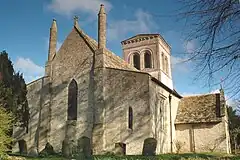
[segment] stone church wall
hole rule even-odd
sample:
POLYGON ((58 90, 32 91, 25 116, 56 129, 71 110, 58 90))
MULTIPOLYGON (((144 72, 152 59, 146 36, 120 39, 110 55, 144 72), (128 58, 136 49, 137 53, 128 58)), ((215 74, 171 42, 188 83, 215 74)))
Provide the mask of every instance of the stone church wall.
POLYGON ((177 109, 178 104, 180 100, 179 98, 173 95, 170 96, 172 96, 171 103, 172 129, 172 133, 170 133, 170 111, 169 100, 169 96, 171 93, 164 89, 162 87, 155 83, 150 80, 149 85, 150 83, 150 98, 151 118, 152 116, 151 123, 151 136, 155 138, 157 141, 157 147, 156 152, 157 154, 164 153, 170 153, 171 149, 171 134, 172 136, 172 147, 174 152, 174 140, 176 139, 174 122, 176 117, 177 109), (162 103, 160 102, 163 101, 162 103))
POLYGON ((126 146, 126 154, 132 155, 137 153, 137 155, 142 154, 144 140, 150 136, 150 119, 149 96, 149 75, 145 73, 136 72, 117 69, 106 68, 104 75, 104 96, 105 103, 104 136, 104 145, 105 151, 116 151, 115 144, 120 143, 124 143, 126 146), (133 127, 131 130, 128 125, 128 117, 129 107, 132 107, 133 113, 133 127))
MULTIPOLYGON (((43 77, 27 85, 28 92, 27 96, 29 108, 30 116, 28 128, 28 133, 26 133, 26 130, 20 127, 16 127, 14 130, 13 137, 17 140, 25 140, 27 145, 27 150, 29 151, 34 148, 39 150, 40 151, 43 149, 47 141, 47 135, 49 123, 49 118, 48 120, 49 114, 49 86, 48 79, 47 77, 43 77)), ((19 149, 18 142, 16 142, 13 148, 13 152, 19 152, 19 149)))
POLYGON ((221 152, 227 153, 227 147, 225 125, 223 120, 222 122, 215 124, 217 123, 212 123, 192 124, 176 124, 177 141, 178 140, 182 145, 182 150, 181 148, 180 152, 221 152))
POLYGON ((78 139, 84 136, 91 139, 93 124, 93 111, 92 100, 93 96, 92 94, 94 89, 92 82, 93 76, 91 76, 91 71, 93 63, 93 52, 84 40, 79 34, 74 27, 72 31, 68 36, 61 47, 56 56, 54 60, 52 65, 53 71, 52 81, 51 100, 51 117, 50 142, 53 146, 56 151, 61 151, 62 143, 64 139, 73 140, 76 144, 78 139), (77 134, 72 134, 68 133, 69 127, 70 122, 67 121, 68 95, 68 89, 70 82, 74 79, 77 84, 78 93, 77 102, 77 119, 75 123, 76 125, 71 126, 71 130, 77 134))

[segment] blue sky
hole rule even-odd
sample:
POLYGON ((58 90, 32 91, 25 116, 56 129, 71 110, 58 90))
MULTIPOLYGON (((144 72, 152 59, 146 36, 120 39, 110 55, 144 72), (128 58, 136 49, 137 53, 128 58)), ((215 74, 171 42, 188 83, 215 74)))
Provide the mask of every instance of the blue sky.
POLYGON ((108 29, 107 36, 107 47, 119 56, 122 57, 121 45, 120 42, 125 39, 140 33, 160 33, 172 47, 172 67, 174 84, 174 88, 180 93, 184 95, 189 95, 210 92, 214 91, 221 86, 210 87, 206 87, 204 81, 193 81, 196 75, 193 70, 193 64, 189 63, 181 63, 184 59, 183 53, 189 53, 197 47, 197 41, 185 41, 188 29, 185 25, 185 21, 176 16, 181 5, 177 3, 177 0, 153 0, 149 1, 143 0, 111 0, 46 0, 7 0, 1 1, 0 20, 0 51, 6 50, 14 64, 15 69, 23 73, 27 83, 44 74, 44 66, 47 59, 49 28, 53 18, 57 18, 58 32, 58 46, 60 46, 73 27, 73 15, 79 16, 79 25, 87 34, 96 40, 97 34, 97 13, 101 3, 105 4, 108 14, 108 20, 107 25, 108 29))

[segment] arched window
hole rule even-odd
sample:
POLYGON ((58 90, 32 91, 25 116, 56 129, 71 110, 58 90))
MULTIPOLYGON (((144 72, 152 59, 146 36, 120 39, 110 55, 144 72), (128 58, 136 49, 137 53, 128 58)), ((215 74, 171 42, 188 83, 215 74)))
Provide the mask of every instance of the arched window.
POLYGON ((73 79, 70 84, 68 90, 68 114, 67 119, 70 120, 77 120, 77 97, 78 91, 77 82, 73 79))
POLYGON ((133 63, 135 68, 139 70, 140 70, 140 55, 138 53, 134 53, 133 58, 133 63))
POLYGON ((128 116, 128 127, 129 129, 133 129, 133 111, 132 107, 129 107, 128 116))
POLYGON ((165 57, 165 62, 166 74, 169 74, 169 66, 168 59, 169 58, 165 57))
POLYGON ((152 68, 152 60, 151 55, 148 51, 146 52, 145 52, 144 56, 144 60, 145 68, 152 68))
POLYGON ((163 52, 161 57, 162 61, 162 69, 165 73, 165 59, 164 61, 165 57, 164 59, 164 54, 163 52))

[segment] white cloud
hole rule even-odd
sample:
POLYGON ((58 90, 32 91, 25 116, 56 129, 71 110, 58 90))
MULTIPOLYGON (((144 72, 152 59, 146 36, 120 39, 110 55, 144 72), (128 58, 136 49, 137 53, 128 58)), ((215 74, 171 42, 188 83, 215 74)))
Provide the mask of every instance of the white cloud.
MULTIPOLYGON (((185 96, 196 96, 208 94, 215 94, 220 93, 220 90, 218 89, 214 89, 214 90, 207 92, 191 93, 187 92, 183 92, 182 95, 185 96)), ((227 98, 225 94, 226 99, 227 101, 227 98)))
POLYGON ((71 16, 77 12, 81 12, 88 13, 88 14, 96 16, 99 10, 100 6, 100 4, 104 4, 107 12, 108 11, 112 8, 112 4, 105 0, 52 0, 50 4, 46 7, 50 10, 54 12, 62 15, 71 16))
MULTIPOLYGON (((43 38, 45 39, 45 43, 47 52, 48 54, 49 44, 49 38, 43 38)), ((56 49, 58 51, 62 45, 62 42, 58 41, 57 40, 56 49)))
POLYGON ((188 65, 188 60, 187 62, 185 58, 177 57, 172 55, 171 58, 171 63, 173 72, 183 72, 185 73, 190 71, 188 65))
POLYGON ((57 52, 59 50, 62 45, 62 42, 57 41, 56 48, 57 52))
POLYGON ((184 45, 185 51, 188 53, 192 53, 196 50, 197 44, 196 40, 189 40, 191 41, 186 41, 184 45))
POLYGON ((134 17, 134 19, 132 20, 124 20, 114 21, 109 24, 108 31, 108 39, 111 40, 121 39, 125 38, 126 34, 131 33, 135 33, 133 34, 140 33, 148 33, 157 28, 156 26, 157 26, 153 20, 152 15, 140 9, 139 9, 135 12, 134 17))
POLYGON ((220 91, 221 90, 217 89, 210 92, 211 93, 215 94, 213 93, 217 94, 215 93, 220 93, 220 91))
POLYGON ((200 93, 192 93, 184 92, 181 94, 183 97, 192 96, 198 96, 203 94, 200 93))
POLYGON ((225 96, 226 100, 227 105, 228 105, 234 108, 235 109, 236 109, 237 103, 236 101, 232 99, 229 99, 226 97, 225 96))
POLYGON ((20 72, 23 73, 24 78, 26 82, 27 83, 28 83, 38 78, 39 78, 44 75, 44 67, 40 66, 36 64, 30 59, 28 58, 18 57, 16 61, 14 63, 14 68, 15 70, 20 72))

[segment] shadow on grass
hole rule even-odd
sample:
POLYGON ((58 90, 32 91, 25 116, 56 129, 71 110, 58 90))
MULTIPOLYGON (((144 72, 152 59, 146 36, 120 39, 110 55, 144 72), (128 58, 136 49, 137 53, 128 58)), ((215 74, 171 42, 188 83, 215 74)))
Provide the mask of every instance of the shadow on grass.
MULTIPOLYGON (((185 153, 183 154, 165 154, 153 156, 132 155, 123 156, 109 155, 96 155, 90 158, 86 159, 73 158, 71 159, 82 160, 199 160, 240 160, 240 157, 238 156, 223 156, 218 154, 214 155, 216 154, 195 153, 197 154, 191 153, 185 153)), ((23 157, 27 159, 25 160, 41 160, 66 160, 66 158, 64 158, 60 155, 53 155, 45 157, 31 157, 18 154, 8 154, 11 156, 23 157)))
POLYGON ((102 155, 94 156, 95 159, 93 160, 199 160, 197 159, 202 160, 240 160, 240 157, 234 156, 224 156, 211 154, 197 153, 198 154, 190 153, 185 153, 183 154, 165 154, 153 156, 143 156, 139 155, 120 156, 108 155, 110 156, 102 155))

